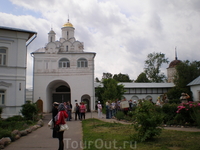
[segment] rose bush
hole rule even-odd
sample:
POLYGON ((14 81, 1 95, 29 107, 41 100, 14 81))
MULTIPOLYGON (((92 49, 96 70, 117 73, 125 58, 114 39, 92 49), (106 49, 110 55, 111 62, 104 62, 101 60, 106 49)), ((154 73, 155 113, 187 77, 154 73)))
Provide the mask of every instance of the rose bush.
POLYGON ((177 112, 177 114, 175 118, 176 119, 182 124, 187 124, 196 125, 200 127, 200 103, 198 102, 194 102, 190 101, 187 103, 181 103, 177 108, 179 109, 175 112, 177 112))

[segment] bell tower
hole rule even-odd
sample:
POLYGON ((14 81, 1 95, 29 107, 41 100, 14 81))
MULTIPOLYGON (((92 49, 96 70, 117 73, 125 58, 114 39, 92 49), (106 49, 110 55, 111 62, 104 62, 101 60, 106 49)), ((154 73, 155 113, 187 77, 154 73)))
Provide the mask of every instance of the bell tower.
POLYGON ((63 25, 62 30, 62 38, 66 39, 67 40, 71 39, 69 38, 74 38, 74 32, 75 28, 73 26, 69 21, 69 20, 68 18, 68 22, 63 25))

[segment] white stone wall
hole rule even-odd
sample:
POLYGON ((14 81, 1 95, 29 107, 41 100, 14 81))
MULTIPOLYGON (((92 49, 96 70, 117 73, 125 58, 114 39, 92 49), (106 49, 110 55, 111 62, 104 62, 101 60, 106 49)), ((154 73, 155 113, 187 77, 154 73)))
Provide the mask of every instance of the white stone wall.
POLYGON ((4 82, 9 86, 6 86, 2 84, 0 84, 0 88, 1 90, 5 90, 5 105, 2 106, 3 110, 2 117, 5 118, 15 115, 19 115, 19 114, 21 107, 25 102, 26 77, 26 42, 29 36, 29 33, 5 30, 0 30, 0 47, 6 47, 7 49, 7 65, 5 66, 0 66, 0 82, 4 82))
POLYGON ((192 85, 194 86, 190 86, 190 88, 193 94, 193 101, 200 101, 200 85, 192 85))
POLYGON ((174 68, 168 68, 167 71, 168 82, 171 83, 173 82, 175 74, 176 74, 176 69, 174 68))
POLYGON ((74 27, 62 27, 62 36, 59 41, 53 42, 48 43, 45 48, 38 49, 37 51, 33 52, 34 62, 33 88, 33 101, 36 102, 40 98, 43 102, 43 112, 50 112, 52 108, 52 104, 53 100, 52 95, 56 93, 55 89, 62 85, 66 86, 70 88, 71 97, 71 102, 74 107, 75 105, 75 100, 79 100, 77 101, 81 103, 81 99, 84 95, 88 95, 90 99, 90 104, 91 108, 89 109, 93 110, 94 92, 94 61, 95 53, 83 52, 83 43, 75 40, 74 35, 74 27), (70 67, 66 68, 59 68, 59 60, 63 58, 67 58, 70 62, 70 67), (87 67, 80 68, 76 65, 79 58, 85 58, 88 63, 87 67), (68 51, 65 49, 68 45, 68 51), (67 33, 68 30, 68 35, 67 33))

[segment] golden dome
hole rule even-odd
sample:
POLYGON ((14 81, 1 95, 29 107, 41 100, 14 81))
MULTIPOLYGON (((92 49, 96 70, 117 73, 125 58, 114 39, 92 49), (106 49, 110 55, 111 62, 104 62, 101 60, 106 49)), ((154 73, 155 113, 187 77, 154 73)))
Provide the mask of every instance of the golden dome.
POLYGON ((63 25, 63 27, 73 27, 73 26, 69 21, 68 19, 68 22, 63 25))

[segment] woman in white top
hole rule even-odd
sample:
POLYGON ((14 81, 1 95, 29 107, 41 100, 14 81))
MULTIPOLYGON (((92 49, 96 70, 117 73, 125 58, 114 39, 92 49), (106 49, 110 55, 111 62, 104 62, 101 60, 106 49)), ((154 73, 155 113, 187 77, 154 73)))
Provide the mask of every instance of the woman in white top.
POLYGON ((99 100, 97 105, 98 111, 98 118, 102 118, 102 105, 101 105, 99 100))

